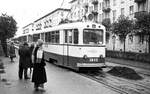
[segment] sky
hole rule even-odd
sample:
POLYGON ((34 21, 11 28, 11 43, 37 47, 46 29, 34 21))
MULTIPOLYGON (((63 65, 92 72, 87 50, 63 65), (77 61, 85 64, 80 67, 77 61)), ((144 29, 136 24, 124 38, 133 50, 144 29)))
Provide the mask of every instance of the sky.
POLYGON ((62 7, 61 8, 65 7, 66 9, 68 2, 71 0, 64 0, 63 6, 62 4, 63 0, 1 0, 0 7, 0 16, 3 12, 5 15, 5 13, 10 16, 14 16, 12 17, 16 20, 18 29, 17 34, 17 35, 21 33, 22 27, 23 27, 31 23, 37 19, 49 13, 57 8, 58 8, 62 7))

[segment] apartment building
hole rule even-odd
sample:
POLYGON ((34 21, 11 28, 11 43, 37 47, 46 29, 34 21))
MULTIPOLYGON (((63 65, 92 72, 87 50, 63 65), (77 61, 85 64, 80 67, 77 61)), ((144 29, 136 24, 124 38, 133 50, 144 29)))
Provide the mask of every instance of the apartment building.
MULTIPOLYGON (((150 12, 150 0, 72 0, 69 2, 71 6, 71 9, 67 9, 59 8, 40 18, 33 22, 33 24, 30 24, 24 27, 23 29, 24 33, 33 32, 41 32, 47 28, 57 25, 64 19, 68 19, 74 21, 91 21, 96 22, 101 24, 102 23, 106 21, 112 23, 116 21, 120 15, 124 15, 129 17, 130 19, 135 20, 138 15, 142 13, 150 12), (28 29, 31 28, 33 29, 28 29)), ((146 38, 142 36, 138 36, 133 34, 129 34, 126 39, 126 51, 136 52, 145 53, 149 52, 148 49, 148 42, 146 38)), ((120 41, 118 36, 111 34, 111 31, 107 31, 109 32, 109 36, 106 42, 107 44, 107 49, 109 50, 113 50, 122 51, 123 47, 123 43, 120 41)), ((40 37, 38 36, 40 35, 36 36, 34 37, 40 37)))
MULTIPOLYGON (((136 20, 136 18, 139 14, 143 13, 150 12, 149 8, 150 4, 150 0, 112 0, 112 2, 110 2, 111 8, 110 18, 111 22, 112 22, 116 21, 119 16, 122 15, 128 16, 130 19, 135 20, 136 20)), ((126 39, 126 49, 124 50, 134 52, 147 53, 149 52, 148 47, 148 39, 146 39, 146 37, 140 35, 130 34, 129 34, 126 39)), ((109 41, 107 41, 107 49, 109 50, 113 50, 122 51, 123 49, 123 43, 120 41, 118 36, 113 36, 115 35, 110 34, 109 41)))
MULTIPOLYGON (((71 6, 71 10, 70 17, 69 18, 75 21, 91 21, 99 23, 101 23, 105 21, 112 23, 116 21, 120 15, 124 15, 129 17, 132 20, 136 20, 136 18, 139 14, 143 13, 150 12, 150 0, 72 0, 70 3, 72 7, 71 6)), ((147 39, 142 38, 144 37, 133 35, 135 34, 130 34, 132 35, 128 35, 126 39, 126 51, 139 52, 145 53, 148 52, 148 43, 147 39)), ((115 36, 108 31, 110 34, 109 39, 107 42, 107 49, 109 50, 113 50, 122 51, 123 49, 123 43, 121 43, 118 36, 115 36)))

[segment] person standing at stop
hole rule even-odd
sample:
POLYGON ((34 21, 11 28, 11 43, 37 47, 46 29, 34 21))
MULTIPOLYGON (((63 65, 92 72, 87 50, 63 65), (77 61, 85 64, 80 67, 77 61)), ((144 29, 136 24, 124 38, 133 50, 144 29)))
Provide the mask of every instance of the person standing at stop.
POLYGON ((15 58, 16 57, 14 44, 12 41, 9 48, 9 53, 11 61, 12 62, 14 62, 13 58, 15 58))
POLYGON ((32 81, 34 84, 34 86, 35 90, 39 90, 39 86, 40 87, 44 90, 44 83, 48 81, 47 80, 45 68, 46 63, 45 63, 44 59, 43 48, 42 50, 43 41, 39 39, 37 42, 36 48, 35 46, 33 53, 34 61, 33 73, 32 76, 32 81))
POLYGON ((30 51, 28 45, 28 43, 26 42, 21 46, 19 48, 19 52, 18 50, 20 58, 19 59, 19 70, 18 75, 19 73, 19 79, 22 79, 22 76, 24 72, 24 79, 29 79, 29 78, 27 74, 27 70, 30 66, 30 51))

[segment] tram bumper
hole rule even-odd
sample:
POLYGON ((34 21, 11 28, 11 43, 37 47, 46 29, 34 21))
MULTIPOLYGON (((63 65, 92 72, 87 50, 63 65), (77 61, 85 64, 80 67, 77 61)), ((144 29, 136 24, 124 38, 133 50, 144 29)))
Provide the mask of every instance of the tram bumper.
POLYGON ((105 63, 77 63, 77 67, 102 67, 106 66, 105 63))

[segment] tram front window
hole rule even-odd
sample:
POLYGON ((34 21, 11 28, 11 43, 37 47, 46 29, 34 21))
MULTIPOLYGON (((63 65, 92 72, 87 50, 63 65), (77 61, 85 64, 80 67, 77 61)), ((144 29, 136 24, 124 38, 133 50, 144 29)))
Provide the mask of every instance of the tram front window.
POLYGON ((86 44, 103 44, 103 30, 99 29, 84 29, 83 32, 83 43, 86 44))

